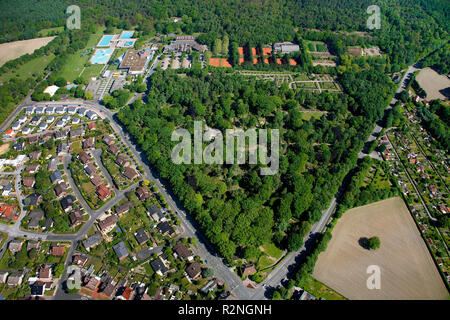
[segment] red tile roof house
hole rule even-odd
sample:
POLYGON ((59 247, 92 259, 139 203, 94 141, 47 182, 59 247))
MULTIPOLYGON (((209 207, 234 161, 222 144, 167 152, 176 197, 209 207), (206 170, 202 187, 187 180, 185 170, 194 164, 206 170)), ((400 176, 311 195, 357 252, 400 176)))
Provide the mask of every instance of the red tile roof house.
POLYGON ((127 286, 123 291, 121 295, 117 297, 119 298, 117 299, 126 300, 130 300, 131 298, 132 292, 133 294, 133 289, 127 286))
POLYGON ((90 277, 88 281, 84 287, 84 288, 93 292, 96 292, 100 284, 101 283, 100 278, 93 276, 91 277, 90 277))
POLYGON ((100 200, 104 201, 108 199, 111 195, 111 193, 109 189, 105 186, 104 185, 100 185, 97 189, 97 191, 96 192, 100 200))
POLYGON ((56 256, 62 256, 64 255, 65 247, 65 246, 60 245, 56 245, 51 248, 51 255, 56 256))
POLYGON ((0 218, 1 218, 9 220, 17 220, 20 215, 20 211, 18 210, 17 205, 13 204, 1 204, 0 207, 0 218))
POLYGON ((96 123, 94 122, 90 122, 88 125, 88 129, 91 130, 95 130, 96 128, 96 123))
POLYGON ((38 276, 38 278, 41 280, 52 280, 52 270, 50 265, 46 264, 40 267, 39 268, 37 272, 38 276))
POLYGON ((136 190, 137 195, 139 200, 143 201, 151 198, 151 196, 150 191, 146 188, 142 187, 138 187, 136 190))
POLYGON ((73 257, 73 259, 72 263, 80 267, 84 267, 86 264, 88 260, 88 257, 82 256, 78 254, 73 257))

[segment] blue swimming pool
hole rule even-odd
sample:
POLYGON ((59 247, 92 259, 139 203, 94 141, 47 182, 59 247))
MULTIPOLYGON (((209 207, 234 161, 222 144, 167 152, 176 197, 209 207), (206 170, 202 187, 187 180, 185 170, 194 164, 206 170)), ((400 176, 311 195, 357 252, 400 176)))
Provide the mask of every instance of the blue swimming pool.
POLYGON ((114 36, 112 35, 104 35, 99 42, 97 46, 102 47, 110 46, 109 45, 114 36))
POLYGON ((111 56, 114 50, 115 49, 97 49, 91 59, 91 63, 94 64, 106 64, 111 56))
POLYGON ((123 31, 120 37, 120 39, 131 39, 132 35, 133 37, 134 31, 123 31))

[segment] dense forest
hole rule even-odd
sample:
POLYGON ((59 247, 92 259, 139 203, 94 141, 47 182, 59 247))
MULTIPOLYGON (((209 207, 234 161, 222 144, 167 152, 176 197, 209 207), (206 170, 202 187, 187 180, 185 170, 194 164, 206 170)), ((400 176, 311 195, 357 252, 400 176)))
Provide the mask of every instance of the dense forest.
POLYGON ((117 115, 146 153, 151 163, 155 165, 162 177, 168 181, 184 205, 196 218, 213 244, 217 246, 221 254, 230 262, 235 255, 249 259, 258 258, 259 252, 258 247, 264 243, 273 242, 290 250, 297 250, 302 244, 303 235, 309 230, 310 225, 318 220, 347 173, 356 163, 357 155, 373 126, 367 124, 379 119, 394 87, 386 76, 375 70, 357 72, 348 69, 341 77, 345 92, 337 95, 328 93, 316 94, 291 90, 285 85, 279 88, 272 82, 250 81, 236 74, 196 70, 181 78, 172 70, 153 74, 147 104, 137 101, 121 110, 117 115), (222 130, 230 128, 265 128, 280 129, 280 169, 278 174, 271 176, 259 176, 259 165, 175 165, 170 159, 171 150, 176 145, 170 139, 173 129, 183 127, 193 132, 193 121, 203 119, 208 126, 222 130), (329 112, 319 119, 303 120, 299 107, 314 108, 329 112))
MULTIPOLYGON (((81 8, 84 21, 93 18, 99 23, 107 21, 125 27, 138 26, 138 30, 163 33, 182 32, 189 34, 196 32, 208 33, 215 37, 225 34, 233 41, 243 45, 249 42, 256 44, 295 39, 297 29, 301 34, 311 29, 333 32, 369 31, 362 41, 377 44, 389 55, 391 64, 401 67, 411 63, 424 54, 437 48, 440 40, 447 38, 450 10, 447 2, 440 0, 425 1, 409 0, 379 1, 379 3, 367 0, 334 1, 330 0, 303 0, 299 1, 287 0, 277 1, 255 0, 251 1, 239 0, 231 1, 209 0, 150 0, 146 1, 130 0, 81 0, 76 2, 81 8), (376 3, 381 7, 381 29, 368 30, 366 24, 369 16, 366 11, 367 7, 376 3), (182 17, 182 22, 176 23, 168 18, 175 17, 182 17)), ((36 37, 38 29, 57 25, 64 25, 65 7, 73 3, 68 0, 45 1, 27 0, 18 2, 4 1, 0 4, 0 42, 36 37)))

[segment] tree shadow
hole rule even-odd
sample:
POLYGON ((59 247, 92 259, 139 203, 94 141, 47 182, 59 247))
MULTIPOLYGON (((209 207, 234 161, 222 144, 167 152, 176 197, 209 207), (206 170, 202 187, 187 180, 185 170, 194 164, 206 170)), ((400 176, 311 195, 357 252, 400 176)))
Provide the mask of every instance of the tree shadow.
POLYGON ((370 240, 366 237, 361 237, 358 241, 359 245, 365 249, 370 250, 369 241, 370 240))

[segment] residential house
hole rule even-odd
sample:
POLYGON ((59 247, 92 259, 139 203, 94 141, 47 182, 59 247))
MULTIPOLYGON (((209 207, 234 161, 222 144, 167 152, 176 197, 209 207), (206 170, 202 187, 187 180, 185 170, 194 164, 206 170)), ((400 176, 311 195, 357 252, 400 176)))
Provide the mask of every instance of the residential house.
POLYGON ((87 175, 91 176, 94 172, 95 174, 96 169, 92 162, 89 162, 85 167, 84 169, 87 175))
POLYGON ((30 239, 27 243, 27 252, 33 249, 34 249, 38 250, 40 247, 40 242, 36 241, 31 241, 30 239))
POLYGON ((115 142, 114 138, 110 135, 104 135, 102 139, 102 142, 109 146, 113 145, 115 142))
POLYGON ((52 246, 51 251, 51 255, 56 256, 63 256, 66 247, 62 245, 54 245, 56 246, 52 246))
POLYGON ((26 206, 35 206, 39 204, 42 199, 42 196, 40 194, 34 193, 30 195, 24 200, 26 206))
POLYGON ((139 229, 138 229, 134 235, 139 245, 140 245, 148 241, 149 239, 149 237, 145 231, 145 229, 143 228, 139 229))
POLYGON ((195 262, 192 262, 186 269, 186 273, 192 281, 193 280, 197 279, 200 276, 201 272, 201 267, 199 263, 195 262))
POLYGON ((9 196, 9 195, 12 191, 13 188, 12 183, 10 183, 4 187, 3 188, 2 196, 5 197, 9 196))
POLYGON ((90 150, 94 148, 95 146, 95 139, 94 137, 90 137, 88 138, 83 141, 83 149, 86 150, 90 150))
POLYGON ((33 137, 29 137, 28 140, 29 144, 34 144, 38 142, 39 138, 38 136, 31 136, 33 137))
POLYGON ((134 180, 138 175, 138 174, 135 169, 134 169, 130 167, 125 167, 123 175, 130 180, 134 180))
POLYGON ((44 223, 43 228, 43 230, 50 230, 53 226, 54 223, 52 218, 48 217, 44 223))
POLYGON ((78 129, 74 129, 70 130, 70 138, 74 138, 79 137, 84 135, 84 133, 83 128, 76 128, 78 129))
POLYGON ((113 144, 108 147, 108 151, 114 155, 114 156, 118 156, 116 155, 120 152, 120 148, 118 147, 114 144, 113 144))
POLYGON ((115 161, 116 161, 116 163, 122 167, 126 167, 130 165, 130 162, 128 158, 125 154, 121 154, 119 155, 118 155, 115 161))
POLYGON ((89 259, 88 257, 80 254, 78 254, 73 256, 72 264, 76 265, 82 268, 85 266, 89 259))
POLYGON ((136 192, 137 196, 140 201, 144 201, 149 199, 151 198, 151 194, 148 188, 146 187, 138 187, 136 190, 136 192))
POLYGON ((91 176, 91 182, 93 183, 95 187, 97 187, 103 184, 103 180, 100 175, 99 175, 95 173, 91 176))
POLYGON ((33 177, 24 177, 22 181, 23 186, 27 187, 28 188, 32 188, 35 184, 35 178, 33 177))
POLYGON ((52 269, 50 264, 45 264, 41 266, 40 266, 37 271, 37 275, 40 280, 51 280, 53 279, 52 274, 52 269))
POLYGON ((39 164, 31 164, 26 166, 25 171, 30 174, 33 174, 37 172, 40 166, 39 164))
POLYGON ((51 159, 48 164, 47 169, 48 171, 52 171, 56 170, 59 163, 59 159, 55 157, 51 159))
POLYGON ((115 252, 119 259, 120 260, 122 260, 128 257, 129 253, 123 241, 122 241, 113 246, 113 248, 115 252))
POLYGON ((80 208, 77 208, 73 210, 72 211, 69 215, 69 219, 72 225, 72 228, 74 228, 83 223, 83 216, 82 212, 80 208))
POLYGON ((173 236, 175 233, 175 231, 169 223, 170 222, 165 221, 158 224, 157 227, 160 231, 162 235, 167 236, 165 235, 173 236))
POLYGON ((20 211, 18 209, 17 204, 7 204, 5 203, 0 205, 0 218, 10 220, 16 220, 18 219, 20 215, 20 211))
POLYGON ((74 203, 74 199, 72 195, 68 195, 61 199, 61 205, 64 211, 67 212, 71 210, 73 206, 74 203))
POLYGON ((13 240, 9 243, 8 248, 10 251, 10 252, 14 254, 18 252, 22 249, 23 243, 23 241, 19 240, 13 240))
POLYGON ((6 283, 9 272, 2 270, 0 272, 0 284, 4 284, 6 283))
POLYGON ((118 220, 117 216, 113 215, 111 215, 101 221, 98 222, 98 227, 100 231, 104 234, 106 234, 110 232, 114 229, 116 225, 118 220))
POLYGON ((92 122, 88 123, 88 128, 91 132, 91 130, 96 130, 96 124, 95 122, 92 122))
POLYGON ((40 221, 42 221, 44 217, 44 213, 42 210, 38 209, 33 209, 35 210, 31 210, 28 216, 29 220, 28 227, 34 229, 38 228, 39 226, 40 221))
POLYGON ((104 201, 110 198, 111 194, 110 190, 104 185, 100 185, 97 189, 97 191, 96 192, 100 200, 104 201))
POLYGON ((158 222, 164 219, 165 215, 161 208, 157 207, 157 206, 153 204, 148 207, 147 208, 147 213, 154 221, 158 222))
POLYGON ((91 161, 91 157, 84 151, 83 151, 78 154, 78 158, 82 163, 82 164, 86 165, 87 163, 91 161))
POLYGON ((29 156, 31 160, 38 160, 40 157, 42 153, 41 151, 34 151, 30 153, 29 152, 29 156))
POLYGON ((85 284, 84 288, 85 288, 91 291, 96 292, 100 284, 101 280, 100 278, 96 276, 91 276, 93 277, 88 278, 88 282, 85 284))
POLYGON ((242 275, 245 276, 253 274, 257 272, 257 271, 254 265, 245 265, 244 267, 243 265, 242 271, 242 275))
POLYGON ((50 176, 50 179, 53 184, 58 183, 60 183, 64 181, 62 177, 62 172, 58 169, 59 170, 55 170, 50 176))
POLYGON ((121 217, 124 214, 128 212, 133 206, 132 202, 130 201, 128 201, 123 204, 117 207, 115 211, 117 212, 115 213, 121 217))
POLYGON ((63 142, 59 144, 56 149, 58 155, 62 155, 68 153, 69 147, 67 143, 63 142))
POLYGON ((13 144, 13 149, 17 151, 23 151, 25 147, 25 142, 23 141, 19 141, 21 142, 17 142, 13 144))
POLYGON ((67 189, 67 185, 64 181, 60 183, 55 187, 55 193, 57 197, 63 196, 67 195, 68 187, 67 189))
POLYGON ((95 247, 101 243, 103 239, 102 238, 101 234, 98 232, 95 233, 95 234, 89 237, 85 240, 83 241, 83 245, 87 251, 90 251, 91 248, 95 247))
POLYGON ((21 285, 23 280, 24 274, 23 272, 15 272, 10 275, 9 276, 7 280, 7 285, 10 287, 16 287, 21 285))
POLYGON ((160 257, 159 257, 156 259, 151 261, 150 264, 150 265, 154 271, 156 273, 161 276, 163 276, 168 270, 164 263, 160 257))
POLYGON ((179 242, 174 246, 173 250, 180 259, 186 259, 190 262, 193 258, 193 256, 189 249, 181 242, 179 242))

